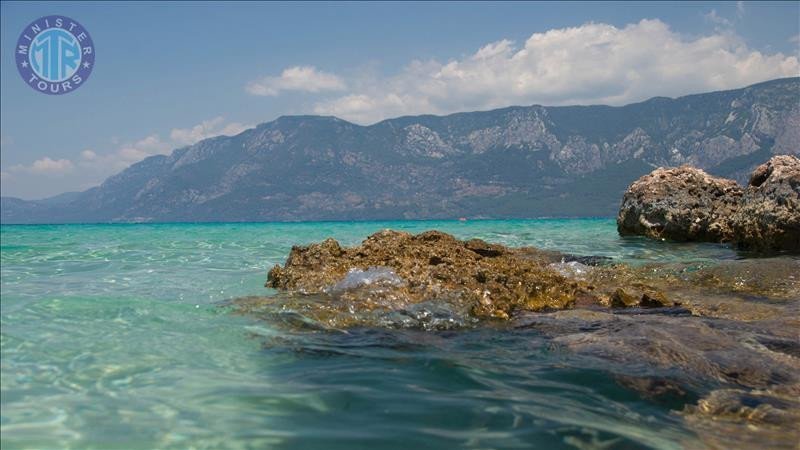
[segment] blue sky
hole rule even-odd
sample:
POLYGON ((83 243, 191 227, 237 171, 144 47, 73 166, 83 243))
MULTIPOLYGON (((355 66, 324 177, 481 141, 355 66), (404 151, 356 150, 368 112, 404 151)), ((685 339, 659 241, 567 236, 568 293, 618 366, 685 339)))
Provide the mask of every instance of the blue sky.
POLYGON ((0 131, 2 155, 2 195, 31 199, 87 188, 148 155, 163 153, 216 134, 231 134, 285 114, 327 114, 366 124, 397 115, 487 109, 515 104, 624 104, 658 95, 672 96, 737 87, 772 78, 799 75, 800 3, 701 2, 691 3, 349 3, 345 4, 211 3, 31 3, 3 2, 0 17, 2 28, 0 131), (45 15, 64 15, 77 20, 90 32, 96 48, 96 67, 87 83, 68 95, 48 96, 35 92, 19 77, 12 54, 20 32, 30 22, 45 15))

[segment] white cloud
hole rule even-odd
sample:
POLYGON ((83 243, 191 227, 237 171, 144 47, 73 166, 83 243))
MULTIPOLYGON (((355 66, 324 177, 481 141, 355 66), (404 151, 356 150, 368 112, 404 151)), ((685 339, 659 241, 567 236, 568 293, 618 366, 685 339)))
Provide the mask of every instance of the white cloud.
POLYGON ((60 159, 54 160, 48 157, 43 158, 35 161, 30 168, 31 172, 36 173, 62 173, 70 171, 75 167, 69 159, 60 159))
POLYGON ((792 43, 799 44, 800 46, 800 33, 789 38, 789 42, 792 43))
POLYGON ((43 174, 56 175, 71 172, 74 168, 74 164, 69 159, 53 159, 49 157, 43 157, 43 158, 36 160, 29 166, 21 165, 12 166, 9 170, 11 172, 22 172, 32 174, 43 174))
POLYGON ((601 23, 589 23, 576 27, 556 29, 534 34, 519 48, 507 40, 488 44, 467 57, 447 61, 413 61, 396 75, 370 82, 337 98, 320 100, 313 108, 316 114, 330 114, 361 123, 367 123, 398 115, 430 113, 439 114, 523 104, 563 105, 568 104, 602 104, 621 105, 657 96, 678 96, 690 93, 737 88, 769 79, 800 75, 800 64, 797 57, 776 53, 769 54, 750 49, 733 31, 716 31, 704 36, 685 36, 672 30, 660 20, 644 20, 621 28, 601 23))
POLYGON ((121 145, 117 149, 107 153, 98 153, 89 149, 84 150, 80 152, 80 160, 77 164, 83 168, 104 171, 110 170, 117 171, 125 168, 131 164, 147 157, 159 154, 167 154, 176 146, 172 143, 163 141, 158 134, 153 134, 137 141, 125 143, 121 145))
POLYGON ((736 3, 737 16, 739 19, 743 18, 745 14, 745 10, 744 1, 740 0, 736 3))
POLYGON ((93 160, 97 158, 97 154, 93 151, 88 149, 81 152, 81 158, 85 160, 93 160))
POLYGON ((194 127, 182 129, 176 128, 171 131, 170 136, 173 142, 183 145, 190 145, 207 138, 222 135, 230 136, 238 134, 247 129, 253 127, 250 125, 246 125, 236 122, 226 124, 224 118, 220 116, 209 120, 204 121, 194 127))
POLYGON ((705 20, 709 22, 720 26, 727 27, 733 27, 733 22, 726 18, 719 15, 715 9, 712 9, 710 12, 704 15, 705 20))
POLYGON ((188 128, 182 129, 178 128, 172 129, 168 139, 163 139, 157 134, 152 134, 137 141, 120 144, 117 140, 118 149, 107 153, 99 153, 88 149, 81 152, 81 160, 77 163, 82 169, 90 171, 96 179, 101 180, 128 167, 132 164, 151 156, 162 154, 169 154, 176 148, 190 145, 207 138, 222 135, 234 135, 252 127, 236 122, 226 122, 223 117, 217 117, 188 128))
POLYGON ((250 127, 236 122, 227 122, 221 117, 216 117, 189 128, 172 130, 168 139, 163 139, 157 134, 152 134, 136 141, 123 143, 116 142, 117 149, 106 152, 99 152, 89 149, 82 150, 75 160, 44 157, 35 161, 29 165, 18 164, 10 167, 2 172, 2 182, 19 182, 22 173, 28 179, 36 180, 48 178, 70 174, 74 189, 85 189, 98 184, 108 177, 147 157, 160 154, 169 154, 173 149, 195 143, 200 140, 219 135, 230 135, 237 134, 250 127))
POLYGON ((345 84, 338 76, 318 70, 312 66, 296 66, 285 69, 280 76, 268 76, 248 83, 245 88, 247 92, 253 95, 266 96, 275 96, 284 91, 302 91, 315 93, 325 91, 339 91, 345 89, 345 84))

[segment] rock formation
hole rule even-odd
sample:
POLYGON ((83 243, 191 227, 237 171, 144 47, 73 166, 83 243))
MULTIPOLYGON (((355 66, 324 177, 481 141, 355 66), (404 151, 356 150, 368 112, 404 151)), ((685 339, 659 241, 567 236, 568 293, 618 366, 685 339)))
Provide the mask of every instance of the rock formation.
POLYGON ((732 242, 744 249, 763 251, 785 250, 795 252, 800 251, 800 161, 796 156, 782 155, 773 158, 755 169, 746 188, 742 188, 735 181, 711 176, 699 169, 686 166, 672 169, 659 168, 633 183, 625 193, 617 219, 618 231, 623 235, 642 235, 653 238, 683 241, 732 242))
MULTIPOLYGON (((282 296, 281 300, 322 322, 345 326, 363 322, 372 323, 384 321, 386 312, 411 314, 417 326, 420 313, 424 316, 439 311, 458 321, 492 318, 507 319, 518 312, 568 309, 574 307, 606 308, 657 307, 678 305, 664 294, 662 289, 635 275, 633 269, 608 263, 605 257, 580 257, 532 248, 510 248, 476 239, 462 241, 442 232, 430 231, 415 235, 386 229, 370 236, 359 246, 344 249, 333 238, 311 245, 293 247, 284 265, 277 265, 269 271, 267 285, 278 290, 282 296), (310 303, 303 298, 314 298, 310 303)), ((243 302, 246 310, 266 301, 252 298, 243 302)))
POLYGON ((369 236, 359 247, 343 248, 332 238, 317 244, 293 248, 284 266, 276 266, 269 272, 267 286, 281 290, 309 294, 326 293, 350 296, 353 303, 367 296, 374 305, 388 300, 394 304, 412 304, 427 300, 440 299, 469 308, 474 316, 507 318, 514 309, 537 310, 562 309, 575 301, 579 288, 577 283, 568 279, 549 266, 544 252, 537 255, 533 249, 522 250, 512 249, 478 240, 460 241, 445 233, 430 231, 415 235, 403 232, 385 230, 369 236), (359 289, 370 287, 368 296, 359 295, 359 289))
POLYGON ((729 218, 735 211, 742 195, 742 189, 735 181, 714 177, 699 169, 686 166, 672 169, 659 168, 633 183, 625 193, 617 220, 619 232, 623 234, 633 234, 679 241, 726 241, 730 239, 731 233, 729 218))
MULTIPOLYGON (((674 410, 701 442, 715 448, 755 448, 765 441, 776 447, 792 447, 799 435, 795 425, 800 416, 800 258, 786 255, 711 263, 651 263, 646 265, 626 265, 601 257, 583 257, 532 248, 511 248, 474 239, 461 241, 448 234, 431 230, 417 235, 387 229, 369 236, 359 246, 343 247, 331 238, 318 243, 293 247, 285 263, 269 270, 267 286, 278 290, 262 297, 237 298, 231 303, 239 313, 267 320, 273 326, 288 327, 289 333, 265 333, 265 347, 317 352, 338 351, 325 345, 327 338, 344 342, 348 353, 359 344, 360 335, 389 341, 403 350, 423 339, 446 343, 449 350, 458 339, 451 330, 482 327, 498 333, 475 333, 482 340, 496 335, 498 340, 512 337, 537 352, 553 348, 568 361, 587 360, 594 370, 600 364, 616 383, 643 398, 674 410), (406 329, 448 331, 424 337, 406 329), (323 338, 306 344, 305 330, 323 338), (396 336, 407 336, 409 340, 394 340, 396 336)), ((780 193, 786 168, 773 162, 753 184, 764 185, 772 175, 780 193)), ((696 191, 727 193, 721 184, 711 181, 696 191)), ((709 201, 707 217, 713 218, 720 210, 709 201)), ((672 171, 694 180, 697 173, 681 170, 672 171)), ((725 237, 735 233, 729 222, 717 221, 726 226, 725 237)), ((515 370, 519 361, 527 357, 514 352, 512 356, 515 370)), ((494 352, 494 336, 485 346, 494 352)), ((774 209, 787 203, 777 200, 774 209)))
POLYGON ((739 246, 746 249, 765 250, 784 249, 800 253, 800 160, 795 156, 774 156, 768 162, 757 167, 752 174, 748 185, 741 200, 741 205, 731 218, 732 238, 739 246))

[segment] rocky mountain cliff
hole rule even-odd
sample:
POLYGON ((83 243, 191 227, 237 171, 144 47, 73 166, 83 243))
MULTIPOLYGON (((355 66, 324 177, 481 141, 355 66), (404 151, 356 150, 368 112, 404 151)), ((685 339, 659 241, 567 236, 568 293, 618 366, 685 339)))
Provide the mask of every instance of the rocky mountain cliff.
POLYGON ((776 154, 800 154, 800 77, 770 81, 741 89, 686 96, 675 99, 659 97, 626 106, 511 107, 491 111, 395 118, 364 127, 332 117, 308 116, 283 117, 231 137, 215 137, 164 155, 150 157, 107 179, 101 186, 54 201, 27 201, 11 198, 2 198, 2 223, 122 222, 149 221, 259 221, 575 216, 614 216, 626 186, 657 166, 675 166, 687 163, 714 174, 743 181, 754 167, 776 154))

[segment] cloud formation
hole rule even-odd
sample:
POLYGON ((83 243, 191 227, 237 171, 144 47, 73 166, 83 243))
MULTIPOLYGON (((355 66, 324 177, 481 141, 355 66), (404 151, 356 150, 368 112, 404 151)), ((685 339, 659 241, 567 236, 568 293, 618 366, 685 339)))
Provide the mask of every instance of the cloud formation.
POLYGON ((231 136, 236 135, 249 128, 253 125, 245 125, 237 122, 225 123, 224 117, 219 116, 212 119, 204 121, 194 127, 182 129, 176 128, 171 131, 170 137, 174 143, 182 145, 190 145, 207 138, 222 135, 231 136))
POLYGON ((98 154, 91 150, 85 150, 81 152, 79 166, 102 172, 104 177, 119 171, 147 157, 162 154, 168 154, 176 148, 194 144, 204 139, 222 135, 230 136, 238 134, 252 126, 234 122, 226 122, 224 117, 218 116, 188 128, 172 128, 168 139, 162 139, 160 135, 153 134, 137 141, 123 144, 115 151, 104 154, 98 154))
POLYGON ((283 91, 299 91, 315 93, 325 91, 339 91, 345 89, 345 82, 336 75, 317 70, 314 66, 296 66, 285 69, 280 76, 268 76, 248 83, 245 88, 247 92, 253 95, 264 96, 275 96, 279 94, 283 91))
POLYGON ((18 165, 12 166, 6 174, 7 177, 11 173, 19 172, 31 174, 41 174, 56 175, 71 172, 74 168, 74 164, 69 159, 53 159, 49 157, 43 157, 43 158, 36 160, 29 166, 23 165, 18 165))
MULTIPOLYGON (((726 18, 719 15, 715 9, 712 9, 710 12, 704 15, 705 20, 714 24, 722 26, 729 27, 733 26, 733 22, 726 18)), ((738 12, 738 5, 737 10, 738 12)))
MULTIPOLYGON (((465 57, 448 61, 412 61, 399 73, 387 77, 347 83, 358 87, 335 97, 321 98, 312 108, 314 113, 337 116, 360 123, 369 123, 399 115, 428 113, 439 114, 524 104, 564 105, 571 104, 603 104, 620 105, 643 100, 655 96, 678 96, 690 93, 737 88, 769 79, 800 75, 798 56, 779 53, 766 54, 749 48, 731 29, 716 29, 706 36, 685 36, 672 30, 662 21, 653 19, 618 27, 602 23, 593 23, 535 33, 519 47, 508 39, 490 43, 465 57)), ((261 87, 270 95, 277 95, 281 90, 270 84, 261 87)), ((327 73, 339 88, 346 83, 327 73)), ((272 80, 283 79, 291 68, 272 80)), ((720 19, 715 13, 708 20, 720 19)))
POLYGON ((97 158, 97 154, 94 151, 90 150, 85 150, 80 153, 80 155, 82 159, 91 161, 97 158))
POLYGON ((162 141, 158 134, 153 134, 138 141, 124 145, 111 155, 106 155, 127 165, 153 155, 160 154, 168 154, 174 148, 171 143, 162 141))
POLYGON ((116 150, 100 153, 88 148, 80 152, 76 159, 55 159, 48 157, 41 158, 28 165, 15 165, 2 172, 2 179, 9 182, 20 174, 45 176, 64 175, 72 173, 79 174, 84 182, 83 189, 98 184, 108 177, 147 157, 160 154, 169 154, 173 149, 193 144, 207 138, 222 135, 234 135, 252 127, 236 122, 226 122, 223 117, 216 117, 191 127, 183 129, 179 128, 172 129, 168 138, 164 139, 158 134, 152 134, 136 141, 118 144, 116 150))

